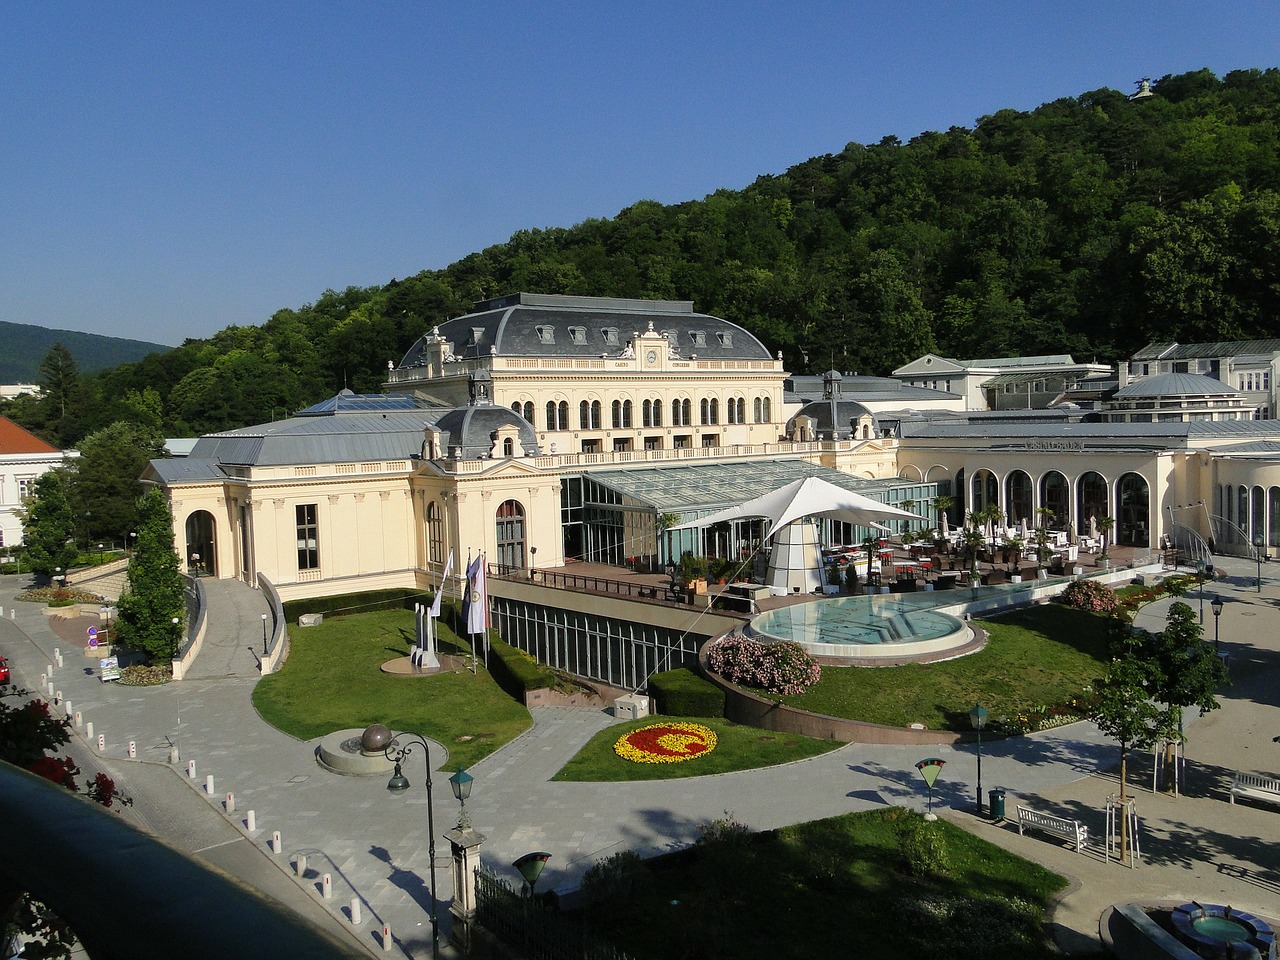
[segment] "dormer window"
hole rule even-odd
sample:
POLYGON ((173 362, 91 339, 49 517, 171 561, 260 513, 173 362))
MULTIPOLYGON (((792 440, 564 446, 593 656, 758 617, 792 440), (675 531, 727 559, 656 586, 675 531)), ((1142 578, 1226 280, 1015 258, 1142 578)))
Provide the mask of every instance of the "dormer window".
POLYGON ((671 329, 665 329, 661 331, 661 336, 674 346, 678 343, 678 331, 671 329))
POLYGON ((550 325, 536 325, 535 330, 541 343, 546 344, 555 344, 554 327, 550 325))
POLYGON ((471 343, 474 345, 479 345, 483 343, 484 337, 484 328, 472 328, 472 338, 471 343))
POLYGON ((717 336, 720 346, 725 347, 732 347, 732 333, 727 331, 717 332, 717 336))
POLYGON ((615 347, 620 345, 618 328, 612 327, 601 328, 600 333, 606 345, 615 347))
POLYGON ((587 328, 580 326, 570 326, 568 329, 572 343, 579 345, 585 345, 587 342, 587 328))
POLYGON ((706 347, 705 331, 697 330, 693 330, 689 332, 692 345, 695 347, 706 347))

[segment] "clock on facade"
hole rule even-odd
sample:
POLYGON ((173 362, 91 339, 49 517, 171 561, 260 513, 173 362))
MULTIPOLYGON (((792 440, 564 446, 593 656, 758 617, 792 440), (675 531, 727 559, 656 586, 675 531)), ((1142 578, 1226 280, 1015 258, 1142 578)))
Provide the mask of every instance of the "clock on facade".
POLYGON ((647 362, 651 363, 656 362, 656 351, 651 350, 647 352, 646 357, 647 362))

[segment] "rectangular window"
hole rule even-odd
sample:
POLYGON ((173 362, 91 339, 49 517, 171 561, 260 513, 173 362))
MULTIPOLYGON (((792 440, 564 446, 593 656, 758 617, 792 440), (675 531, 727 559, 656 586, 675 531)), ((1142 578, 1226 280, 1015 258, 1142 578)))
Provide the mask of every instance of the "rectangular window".
POLYGON ((706 434, 702 436, 702 446, 706 448, 719 447, 719 434, 706 434))
POLYGON ((298 570, 311 570, 319 568, 318 551, 318 537, 317 508, 316 504, 297 504, 295 508, 298 562, 298 570))
POLYGON ((644 450, 658 450, 662 449, 662 436, 646 436, 644 439, 644 450))
POLYGON ((692 447, 692 437, 688 435, 678 435, 673 438, 673 447, 676 449, 684 449, 692 447))
POLYGON ((35 482, 37 478, 34 476, 20 476, 15 478, 17 483, 19 502, 34 494, 35 482))

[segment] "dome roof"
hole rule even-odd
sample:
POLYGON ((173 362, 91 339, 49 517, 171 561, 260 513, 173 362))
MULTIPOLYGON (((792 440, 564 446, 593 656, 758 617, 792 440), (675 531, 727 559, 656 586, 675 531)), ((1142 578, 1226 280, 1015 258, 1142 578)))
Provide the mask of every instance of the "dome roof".
POLYGON ((735 360, 773 360, 765 346, 744 328, 725 319, 694 312, 690 302, 635 300, 522 293, 479 304, 476 312, 447 321, 414 344, 400 362, 401 370, 421 365, 426 341, 438 335, 451 343, 454 358, 474 359, 492 355, 506 357, 599 357, 603 354, 619 354, 635 334, 650 328, 667 336, 672 350, 677 356, 735 360))
POLYGON ((835 434, 847 436, 855 430, 853 422, 868 416, 872 419, 873 433, 878 436, 880 428, 879 421, 866 406, 854 400, 842 399, 835 401, 824 399, 811 401, 803 406, 788 423, 787 430, 789 434, 797 418, 802 416, 812 419, 817 434, 835 434))
POLYGON ((1242 396, 1238 391, 1218 379, 1203 375, 1184 373, 1169 373, 1149 376, 1129 384, 1114 394, 1114 400, 1129 400, 1177 396, 1200 397, 1235 397, 1242 396))
POLYGON ((484 459, 491 455, 497 431, 504 427, 515 427, 519 436, 514 456, 535 456, 540 453, 536 434, 532 425, 512 410, 491 404, 479 404, 451 409, 436 420, 434 425, 440 434, 441 448, 437 456, 450 459, 484 459))

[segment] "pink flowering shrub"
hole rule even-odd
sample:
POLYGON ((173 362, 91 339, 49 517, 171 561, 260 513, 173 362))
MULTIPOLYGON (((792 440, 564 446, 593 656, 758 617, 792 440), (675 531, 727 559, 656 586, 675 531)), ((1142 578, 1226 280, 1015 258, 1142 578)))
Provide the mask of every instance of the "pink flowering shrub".
POLYGON ((1114 592, 1103 584, 1093 580, 1080 579, 1073 582, 1062 592, 1061 599, 1068 607, 1089 612, 1113 613, 1119 605, 1119 601, 1114 592))
POLYGON ((820 678, 821 670, 816 661, 806 653, 800 645, 792 641, 763 643, 738 635, 731 635, 715 642, 709 647, 708 656, 711 669, 733 683, 777 694, 791 695, 802 693, 820 678))

